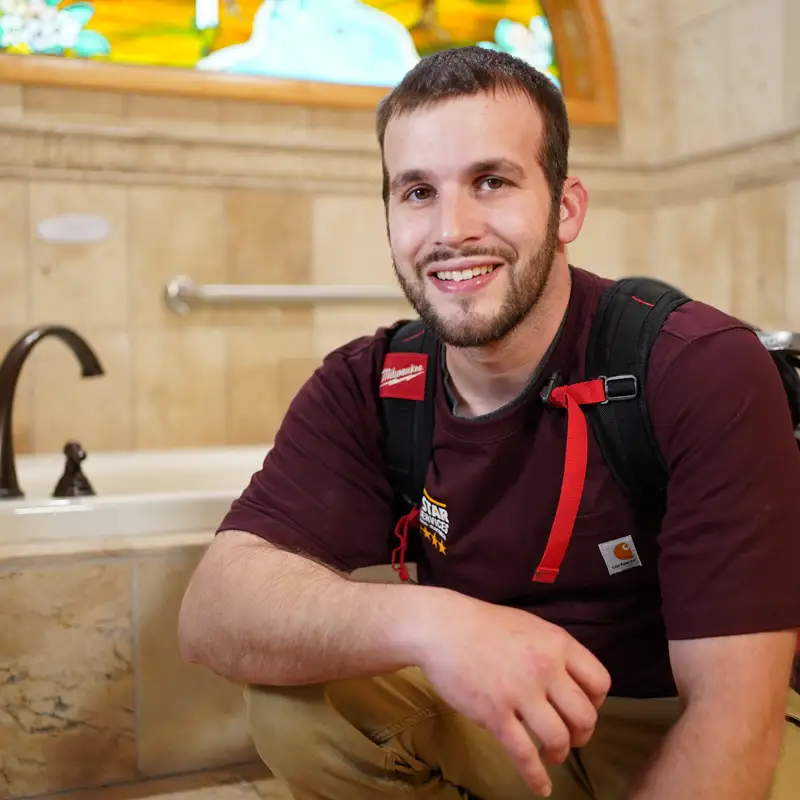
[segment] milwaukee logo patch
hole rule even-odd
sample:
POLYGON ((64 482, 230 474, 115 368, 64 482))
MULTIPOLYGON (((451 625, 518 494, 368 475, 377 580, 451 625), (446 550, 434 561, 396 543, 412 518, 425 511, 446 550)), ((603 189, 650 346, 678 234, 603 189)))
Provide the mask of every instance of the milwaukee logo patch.
POLYGON ((427 355, 414 353, 388 353, 385 358, 380 381, 379 393, 381 397, 413 400, 420 401, 424 400, 427 363, 427 355))

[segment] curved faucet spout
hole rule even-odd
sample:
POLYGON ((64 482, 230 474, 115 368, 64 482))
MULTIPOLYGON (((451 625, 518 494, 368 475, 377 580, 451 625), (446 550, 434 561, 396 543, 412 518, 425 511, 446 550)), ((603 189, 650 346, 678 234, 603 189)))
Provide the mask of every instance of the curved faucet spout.
POLYGON ((82 377, 100 376, 104 374, 103 368, 96 354, 87 342, 73 329, 58 325, 44 325, 32 329, 24 333, 11 345, 0 367, 0 499, 12 499, 24 496, 17 479, 13 441, 13 409, 16 389, 20 373, 25 362, 36 345, 45 338, 55 337, 66 344, 80 363, 82 377))

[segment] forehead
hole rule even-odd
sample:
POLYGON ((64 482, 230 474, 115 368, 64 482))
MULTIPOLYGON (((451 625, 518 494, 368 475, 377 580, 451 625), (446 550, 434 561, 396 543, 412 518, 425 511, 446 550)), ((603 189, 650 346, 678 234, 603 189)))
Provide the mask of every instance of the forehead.
POLYGON ((384 142, 384 160, 390 176, 401 170, 421 168, 435 172, 457 170, 467 164, 489 159, 510 159, 526 167, 537 163, 542 144, 543 126, 541 115, 527 96, 515 93, 498 92, 493 94, 485 93, 448 100, 424 107, 391 119, 387 126, 384 142))

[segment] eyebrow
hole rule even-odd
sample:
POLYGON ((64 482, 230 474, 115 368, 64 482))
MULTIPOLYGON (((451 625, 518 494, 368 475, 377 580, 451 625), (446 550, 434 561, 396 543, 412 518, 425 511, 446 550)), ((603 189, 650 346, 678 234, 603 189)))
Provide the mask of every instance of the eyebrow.
POLYGON ((413 169, 402 172, 390 181, 390 192, 392 195, 404 187, 413 183, 421 183, 430 182, 430 178, 429 173, 418 169, 413 169))
POLYGON ((523 167, 517 163, 508 159, 501 158, 499 159, 491 159, 482 161, 472 165, 469 171, 473 173, 496 172, 509 172, 514 173, 520 177, 524 177, 525 173, 523 167))
MULTIPOLYGON (((508 159, 501 158, 497 159, 489 159, 473 163, 465 170, 463 174, 472 175, 484 173, 513 173, 519 177, 524 177, 525 173, 523 168, 515 162, 508 159)), ((432 179, 430 173, 419 169, 411 169, 400 173, 390 181, 390 193, 394 194, 402 188, 413 183, 430 183, 432 179)))

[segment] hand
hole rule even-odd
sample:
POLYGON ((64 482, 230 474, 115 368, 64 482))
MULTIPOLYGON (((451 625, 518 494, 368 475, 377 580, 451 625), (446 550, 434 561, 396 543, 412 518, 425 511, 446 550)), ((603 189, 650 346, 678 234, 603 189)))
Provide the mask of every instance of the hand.
POLYGON ((571 748, 585 745, 593 734, 599 708, 610 689, 610 676, 598 659, 562 629, 525 611, 494 605, 448 591, 447 596, 437 598, 437 614, 435 631, 423 623, 418 628, 421 638, 421 668, 445 702, 480 726, 494 734, 510 755, 525 780, 538 795, 549 796, 552 786, 534 740, 541 742, 541 757, 552 764, 563 763, 571 748))

